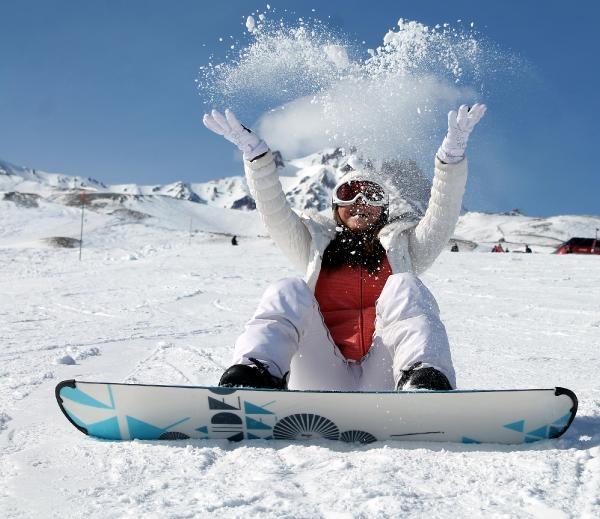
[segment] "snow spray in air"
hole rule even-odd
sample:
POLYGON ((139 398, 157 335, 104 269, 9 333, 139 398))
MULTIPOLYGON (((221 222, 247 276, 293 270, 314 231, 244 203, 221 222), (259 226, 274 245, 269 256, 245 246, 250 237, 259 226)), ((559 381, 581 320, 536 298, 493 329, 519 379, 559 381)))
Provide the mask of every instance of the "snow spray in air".
POLYGON ((479 36, 470 24, 426 26, 416 21, 398 20, 396 28, 385 33, 382 45, 373 50, 350 42, 347 37, 337 34, 322 21, 298 19, 292 25, 282 21, 271 21, 263 14, 248 17, 246 25, 250 43, 233 45, 223 62, 202 67, 197 82, 208 109, 230 107, 249 123, 258 118, 253 126, 273 149, 277 149, 288 159, 331 147, 356 148, 361 155, 372 160, 413 159, 429 165, 446 129, 446 113, 460 104, 485 99, 487 94, 484 84, 513 58, 479 36))

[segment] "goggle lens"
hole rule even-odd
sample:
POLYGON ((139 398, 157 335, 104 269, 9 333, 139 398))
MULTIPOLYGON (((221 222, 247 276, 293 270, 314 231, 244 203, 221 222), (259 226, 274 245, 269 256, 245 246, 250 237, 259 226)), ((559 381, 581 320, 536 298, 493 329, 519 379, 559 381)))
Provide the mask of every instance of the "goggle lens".
POLYGON ((348 202, 354 200, 360 193, 368 200, 374 202, 382 202, 385 198, 385 191, 377 183, 366 181, 352 181, 340 185, 335 194, 339 200, 348 202))

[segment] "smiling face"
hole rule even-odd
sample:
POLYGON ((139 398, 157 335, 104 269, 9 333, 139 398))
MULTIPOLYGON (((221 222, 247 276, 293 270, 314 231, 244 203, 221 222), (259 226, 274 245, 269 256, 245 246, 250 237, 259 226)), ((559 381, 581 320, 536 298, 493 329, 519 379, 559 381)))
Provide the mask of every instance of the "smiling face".
POLYGON ((370 205, 363 202, 362 198, 358 198, 356 202, 351 205, 345 206, 338 206, 337 211, 341 221, 349 230, 357 232, 363 232, 374 226, 378 221, 384 209, 383 207, 370 205))

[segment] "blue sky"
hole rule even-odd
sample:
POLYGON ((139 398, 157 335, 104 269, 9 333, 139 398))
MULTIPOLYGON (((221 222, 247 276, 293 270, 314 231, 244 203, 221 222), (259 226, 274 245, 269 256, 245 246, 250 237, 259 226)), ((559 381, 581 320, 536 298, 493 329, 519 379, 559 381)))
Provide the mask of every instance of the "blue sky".
MULTIPOLYGON (((126 0, 66 1, 23 0, 0 3, 0 159, 52 172, 89 176, 108 183, 164 184, 178 180, 197 182, 240 173, 240 165, 229 145, 215 138, 200 123, 205 106, 194 81, 211 54, 223 57, 224 47, 218 37, 244 39, 244 20, 254 9, 265 9, 266 2, 231 1, 227 2, 126 0)), ((377 47, 399 18, 412 19, 431 25, 463 19, 474 22, 481 33, 503 49, 516 53, 530 64, 526 77, 518 77, 490 89, 489 112, 470 145, 471 172, 464 205, 473 210, 502 211, 518 207, 530 215, 577 214, 600 214, 600 176, 595 155, 600 141, 598 118, 600 114, 597 22, 600 12, 597 2, 509 1, 378 1, 282 2, 268 2, 281 13, 286 8, 295 12, 294 17, 314 15, 366 47, 377 47)))

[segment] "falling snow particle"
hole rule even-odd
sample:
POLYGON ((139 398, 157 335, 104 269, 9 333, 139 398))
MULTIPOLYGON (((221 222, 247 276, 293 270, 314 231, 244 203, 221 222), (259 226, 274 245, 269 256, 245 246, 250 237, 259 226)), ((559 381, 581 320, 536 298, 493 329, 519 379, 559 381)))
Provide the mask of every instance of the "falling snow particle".
POLYGON ((246 27, 249 33, 255 32, 256 26, 255 20, 253 16, 248 16, 246 22, 246 27))

